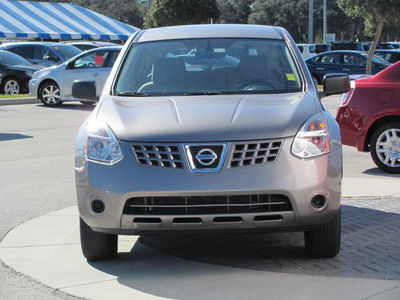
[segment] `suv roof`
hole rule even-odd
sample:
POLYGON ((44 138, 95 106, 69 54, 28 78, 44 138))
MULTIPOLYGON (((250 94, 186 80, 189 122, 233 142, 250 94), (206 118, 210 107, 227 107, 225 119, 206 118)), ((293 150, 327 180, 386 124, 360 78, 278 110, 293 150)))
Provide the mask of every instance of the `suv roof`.
POLYGON ((203 25, 197 25, 175 26, 149 29, 141 32, 142 34, 139 38, 138 42, 143 42, 176 39, 182 39, 189 38, 193 39, 198 38, 252 38, 275 39, 284 40, 283 29, 276 27, 258 25, 236 24, 205 24, 203 25))

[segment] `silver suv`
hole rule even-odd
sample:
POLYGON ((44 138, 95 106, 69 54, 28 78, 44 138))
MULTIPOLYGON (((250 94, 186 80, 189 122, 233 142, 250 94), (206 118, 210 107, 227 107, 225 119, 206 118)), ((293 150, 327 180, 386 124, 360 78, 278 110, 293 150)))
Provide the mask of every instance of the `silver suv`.
MULTIPOLYGON (((121 52, 107 81, 98 105, 78 133, 76 148, 76 184, 80 217, 81 243, 84 256, 89 260, 112 259, 117 253, 117 238, 119 234, 138 235, 220 231, 228 232, 245 231, 305 231, 305 247, 308 254, 319 257, 333 257, 339 252, 341 223, 340 205, 342 168, 342 153, 339 126, 321 104, 318 93, 296 45, 286 30, 281 28, 251 25, 193 25, 152 29, 139 32, 130 38, 121 52)), ((324 95, 346 92, 350 85, 347 75, 335 74, 325 77, 324 95)), ((95 83, 78 81, 73 86, 73 97, 92 100, 95 96, 95 83)))

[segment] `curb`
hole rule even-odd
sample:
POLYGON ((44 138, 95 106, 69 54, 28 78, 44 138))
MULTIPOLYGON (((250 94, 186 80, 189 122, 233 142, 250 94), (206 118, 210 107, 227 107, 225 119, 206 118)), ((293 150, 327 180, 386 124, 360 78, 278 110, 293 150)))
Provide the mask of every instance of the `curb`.
POLYGON ((4 105, 8 105, 25 104, 34 104, 39 103, 41 102, 37 99, 33 97, 28 97, 30 98, 14 98, 4 99, 0 99, 0 106, 4 105))

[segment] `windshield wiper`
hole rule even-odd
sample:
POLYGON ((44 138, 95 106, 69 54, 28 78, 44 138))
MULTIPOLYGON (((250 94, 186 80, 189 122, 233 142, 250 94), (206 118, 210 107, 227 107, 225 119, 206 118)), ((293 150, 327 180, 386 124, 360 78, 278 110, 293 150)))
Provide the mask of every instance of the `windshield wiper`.
POLYGON ((131 96, 140 97, 144 97, 148 96, 148 94, 140 92, 121 92, 116 95, 118 96, 131 96))
POLYGON ((209 91, 207 92, 189 92, 184 94, 185 96, 198 95, 221 95, 226 94, 225 92, 213 91, 209 91))

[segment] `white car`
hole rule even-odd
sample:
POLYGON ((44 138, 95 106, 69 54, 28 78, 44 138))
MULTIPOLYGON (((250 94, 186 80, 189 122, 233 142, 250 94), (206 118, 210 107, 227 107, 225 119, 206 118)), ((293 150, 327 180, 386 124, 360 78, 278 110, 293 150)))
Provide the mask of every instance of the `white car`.
POLYGON ((122 48, 121 46, 113 46, 93 49, 78 55, 58 66, 47 68, 37 71, 29 82, 29 95, 39 98, 45 106, 59 106, 65 101, 80 101, 84 103, 94 103, 91 101, 85 101, 81 99, 77 99, 72 96, 72 85, 74 80, 87 80, 95 82, 96 86, 96 95, 100 96, 104 84, 119 53, 122 48))
POLYGON ((316 48, 315 44, 297 44, 297 46, 299 49, 304 59, 306 59, 313 56, 317 54, 316 52, 316 48))

